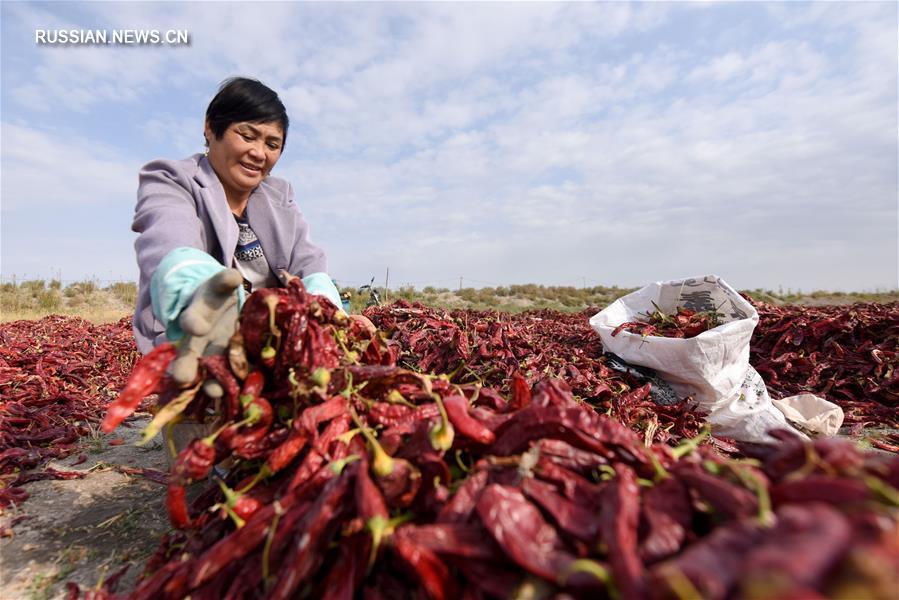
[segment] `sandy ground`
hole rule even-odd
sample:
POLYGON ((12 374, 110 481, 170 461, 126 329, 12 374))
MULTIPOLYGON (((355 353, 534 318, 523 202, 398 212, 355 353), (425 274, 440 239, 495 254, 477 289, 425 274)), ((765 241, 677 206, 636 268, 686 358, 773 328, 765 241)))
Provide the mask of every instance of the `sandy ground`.
POLYGON ((118 592, 131 589, 146 560, 155 550, 161 538, 170 528, 163 504, 165 487, 142 476, 123 474, 116 467, 134 467, 154 469, 167 472, 168 466, 164 448, 159 436, 144 447, 134 446, 150 417, 142 415, 110 434, 82 439, 86 462, 72 467, 79 454, 48 464, 53 468, 64 471, 79 471, 87 474, 83 479, 37 481, 24 486, 31 495, 19 508, 6 511, 0 518, 0 525, 7 525, 24 516, 12 529, 12 536, 0 539, 0 596, 3 600, 63 598, 67 581, 74 581, 83 587, 93 587, 126 565, 130 565, 118 588, 118 592), (116 437, 125 440, 122 445, 108 445, 116 437))

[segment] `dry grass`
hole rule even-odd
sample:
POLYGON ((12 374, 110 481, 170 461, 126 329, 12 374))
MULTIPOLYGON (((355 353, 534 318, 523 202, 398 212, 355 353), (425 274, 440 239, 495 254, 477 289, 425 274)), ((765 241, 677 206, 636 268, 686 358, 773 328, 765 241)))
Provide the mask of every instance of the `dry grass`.
POLYGON ((95 309, 87 308, 60 310, 48 312, 43 310, 24 310, 14 311, 3 310, 0 314, 0 323, 21 320, 37 320, 52 314, 61 314, 67 316, 81 318, 86 320, 94 324, 100 324, 116 322, 125 317, 129 316, 134 312, 131 310, 99 308, 95 309))
POLYGON ((83 318, 94 323, 114 322, 132 313, 136 296, 136 285, 132 283, 118 283, 102 288, 94 281, 77 282, 63 288, 58 281, 31 280, 15 284, 6 282, 0 286, 0 323, 23 319, 39 319, 50 314, 60 314, 83 318))

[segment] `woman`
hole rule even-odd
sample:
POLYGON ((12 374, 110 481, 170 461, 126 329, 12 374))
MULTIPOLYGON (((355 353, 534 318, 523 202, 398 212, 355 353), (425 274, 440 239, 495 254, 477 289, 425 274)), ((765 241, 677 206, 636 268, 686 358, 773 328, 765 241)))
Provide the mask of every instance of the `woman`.
POLYGON ((182 160, 155 160, 141 170, 136 211, 132 229, 139 234, 135 246, 140 273, 139 292, 133 327, 139 351, 146 353, 161 342, 182 340, 172 373, 184 385, 194 380, 199 356, 223 351, 234 330, 239 307, 245 291, 285 284, 288 276, 300 276, 309 292, 323 295, 340 308, 340 296, 327 273, 324 252, 309 240, 308 226, 294 200, 291 184, 270 174, 281 157, 290 124, 283 104, 274 91, 254 79, 234 78, 225 81, 207 108, 204 132, 208 152, 182 160))

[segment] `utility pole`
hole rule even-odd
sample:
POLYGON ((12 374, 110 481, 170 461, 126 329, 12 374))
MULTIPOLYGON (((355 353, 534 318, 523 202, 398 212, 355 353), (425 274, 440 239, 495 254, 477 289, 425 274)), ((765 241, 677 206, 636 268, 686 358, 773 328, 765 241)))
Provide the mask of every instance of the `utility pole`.
POLYGON ((389 301, 388 282, 389 284, 389 265, 386 270, 385 279, 385 303, 389 301))

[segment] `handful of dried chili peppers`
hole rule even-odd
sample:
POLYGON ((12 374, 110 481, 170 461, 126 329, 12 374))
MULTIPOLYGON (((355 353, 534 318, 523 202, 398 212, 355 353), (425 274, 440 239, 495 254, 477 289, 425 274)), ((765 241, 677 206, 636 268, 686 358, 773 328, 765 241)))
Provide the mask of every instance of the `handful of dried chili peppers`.
POLYGON ((654 304, 654 311, 647 311, 644 319, 622 323, 612 331, 611 336, 617 336, 622 330, 645 336, 656 336, 674 338, 692 338, 721 324, 724 315, 716 310, 702 311, 696 311, 681 307, 677 307, 674 314, 667 314, 654 304))
MULTIPOLYGON (((726 460, 705 442, 705 432, 676 446, 654 442, 572 396, 570 387, 559 379, 513 373, 502 391, 472 380, 458 381, 460 372, 429 375, 396 366, 398 347, 344 319, 328 301, 308 295, 297 280, 282 290, 262 290, 249 297, 229 356, 206 359, 203 377, 216 377, 227 393, 218 404, 203 396, 200 385, 178 391, 160 374, 154 384, 166 404, 159 412, 167 421, 191 410, 198 417, 214 406, 218 417, 214 433, 185 447, 178 456, 169 485, 168 508, 177 532, 168 536, 150 562, 131 598, 256 598, 499 598, 533 596, 652 598, 804 597, 862 591, 875 598, 895 582, 893 570, 869 565, 895 565, 899 554, 894 538, 899 531, 899 459, 862 453, 847 441, 820 440, 811 445, 786 436, 777 448, 757 448, 754 459, 726 460), (183 486, 207 477, 214 462, 233 459, 229 474, 187 505, 183 486)), ((158 373, 167 353, 162 350, 129 384, 117 409, 131 404, 128 389, 150 387, 146 374, 158 373)), ((507 346, 498 327, 484 349, 507 346)))

